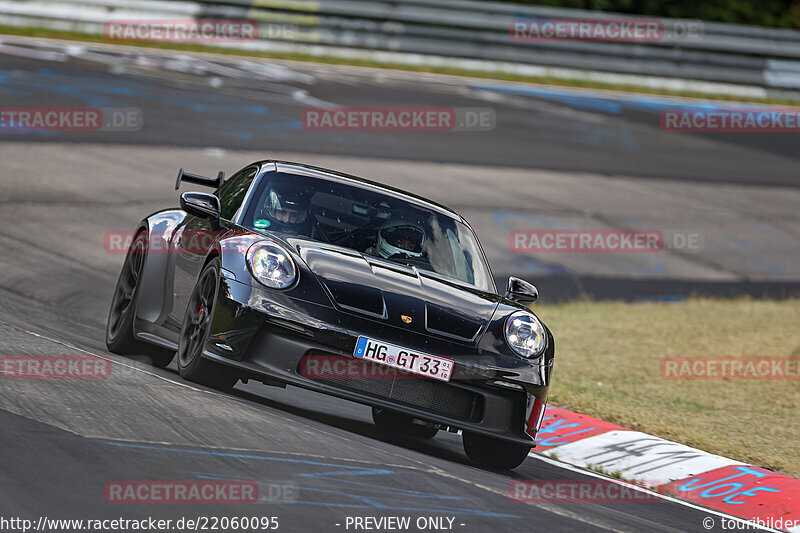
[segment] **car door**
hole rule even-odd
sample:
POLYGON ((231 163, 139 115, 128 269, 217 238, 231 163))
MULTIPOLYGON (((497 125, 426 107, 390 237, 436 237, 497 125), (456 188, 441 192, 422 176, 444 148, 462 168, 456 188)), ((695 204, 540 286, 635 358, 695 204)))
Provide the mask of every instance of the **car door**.
POLYGON ((220 224, 205 218, 188 215, 176 230, 173 242, 174 262, 173 299, 172 322, 179 326, 182 322, 188 302, 209 251, 229 230, 232 223, 236 219, 258 170, 258 166, 250 166, 235 174, 214 193, 220 198, 220 224))

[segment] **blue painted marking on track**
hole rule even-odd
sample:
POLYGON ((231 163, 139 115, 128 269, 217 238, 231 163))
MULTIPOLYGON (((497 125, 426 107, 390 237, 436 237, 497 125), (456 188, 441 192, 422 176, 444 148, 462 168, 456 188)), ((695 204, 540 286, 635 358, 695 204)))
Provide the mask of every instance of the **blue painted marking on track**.
MULTIPOLYGON (((604 112, 614 114, 620 114, 625 108, 654 113, 658 113, 665 109, 672 109, 705 111, 730 108, 735 105, 708 101, 692 101, 666 98, 653 95, 633 94, 622 93, 618 95, 595 92, 588 90, 561 90, 557 88, 510 85, 498 83, 480 83, 472 85, 473 88, 501 93, 537 97, 560 102, 574 107, 604 112)), ((754 104, 737 103, 734 107, 757 110, 761 109, 770 110, 769 106, 754 104)))
MULTIPOLYGON (((378 469, 371 469, 363 468, 357 471, 336 471, 312 473, 297 474, 302 477, 314 477, 321 478, 325 477, 344 476, 378 475, 389 474, 395 473, 394 471, 378 469)), ((333 465, 338 467, 339 465, 333 465)))
POLYGON ((548 424, 543 423, 554 418, 551 416, 545 416, 541 427, 537 434, 537 443, 546 446, 557 446, 570 443, 569 441, 559 440, 568 437, 588 432, 597 429, 593 426, 587 427, 581 427, 589 424, 584 421, 569 423, 561 418, 553 422, 548 424), (556 436, 543 438, 545 435, 573 427, 580 428, 573 431, 556 436))
POLYGON ((759 221, 754 221, 752 224, 753 228, 764 234, 781 241, 781 245, 784 249, 791 248, 800 253, 800 246, 795 236, 787 234, 784 230, 777 228, 771 227, 759 221))
POLYGON ((607 98, 574 92, 561 91, 547 88, 534 87, 515 85, 493 84, 484 84, 482 83, 471 86, 476 89, 516 95, 532 96, 559 101, 566 104, 587 109, 617 114, 621 112, 622 108, 619 103, 607 98))
MULTIPOLYGON (((410 491, 402 489, 393 489, 389 487, 385 487, 384 494, 400 495, 412 497, 457 500, 461 500, 464 498, 453 496, 449 496, 433 493, 414 491, 410 491)), ((303 491, 337 494, 342 494, 341 489, 325 489, 304 486, 303 491)), ((196 477, 200 479, 219 480, 231 480, 230 475, 219 475, 197 474, 196 477)), ((267 479, 262 479, 251 478, 247 479, 236 479, 240 481, 250 481, 266 483, 272 483, 267 479)), ((371 484, 365 486, 374 487, 371 484)))
MULTIPOLYGON (((213 128, 222 135, 241 141, 251 141, 262 131, 302 130, 302 123, 295 117, 271 116, 270 108, 262 104, 212 92, 184 91, 178 92, 147 81, 135 79, 125 79, 122 86, 119 77, 101 73, 82 76, 47 68, 37 69, 35 77, 20 76, 9 70, 0 69, 0 96, 25 99, 31 93, 43 93, 52 97, 62 105, 70 107, 82 106, 107 108, 116 107, 141 107, 142 100, 163 105, 161 112, 174 114, 177 120, 183 111, 188 111, 205 120, 208 128, 213 128)), ((19 130, 14 133, 42 135, 42 132, 25 131, 19 130)), ((46 132, 47 135, 59 135, 65 132, 46 132)))
MULTIPOLYGON (((447 513, 470 515, 493 518, 523 518, 522 516, 510 514, 482 512, 467 508, 455 507, 424 507, 396 506, 380 506, 357 504, 350 504, 330 502, 320 502, 304 500, 283 501, 282 499, 280 503, 315 505, 327 507, 338 507, 360 509, 373 509, 378 508, 388 510, 393 510, 410 512, 433 513, 449 514, 447 513)), ((275 503, 275 500, 268 499, 264 502, 275 503)), ((360 496, 358 496, 361 501, 369 501, 360 496)), ((381 490, 377 486, 374 490, 381 490)))
POLYGON ((267 125, 267 129, 280 129, 276 126, 281 126, 287 128, 287 129, 302 130, 303 128, 302 122, 299 120, 288 119, 282 123, 271 122, 267 125))
POLYGON ((728 237, 730 242, 746 252, 749 258, 756 261, 762 265, 772 273, 785 276, 789 274, 783 267, 771 261, 762 253, 758 250, 758 247, 743 240, 736 236, 732 235, 728 237))
MULTIPOLYGON (((374 495, 403 496, 418 498, 433 499, 463 500, 463 498, 432 493, 393 488, 384 484, 372 484, 335 477, 336 482, 342 486, 336 490, 319 489, 302 486, 301 491, 327 493, 354 498, 358 503, 350 503, 303 500, 280 501, 286 503, 360 509, 377 509, 413 511, 428 513, 458 513, 484 517, 505 518, 523 518, 518 515, 480 511, 469 507, 458 507, 438 505, 419 507, 404 505, 393 506, 375 500, 374 495), (352 491, 362 489, 365 494, 352 491)), ((214 451, 185 448, 106 441, 109 445, 127 448, 245 459, 251 459, 337 468, 345 470, 320 472, 316 474, 297 474, 301 476, 310 476, 324 479, 332 475, 343 476, 386 475, 397 474, 397 471, 378 468, 370 468, 351 466, 319 461, 233 452, 214 451)), ((195 474, 198 478, 223 479, 213 474, 195 474)), ((269 482, 269 480, 251 478, 243 480, 269 482)), ((275 499, 261 499, 265 502, 274 503, 275 499)), ((227 475, 223 478, 230 480, 231 476, 227 475)))
MULTIPOLYGON (((385 494, 400 495, 405 496, 423 498, 432 498, 446 500, 461 500, 464 498, 457 496, 453 496, 407 489, 386 486, 381 493, 385 494)), ((214 474, 193 472, 194 476, 201 479, 220 480, 227 480, 231 479, 229 474, 214 474)), ((337 489, 326 489, 310 487, 305 487, 302 489, 314 492, 341 494, 341 490, 337 489)), ((271 480, 259 477, 243 477, 239 476, 236 480, 269 483, 274 483, 271 480)), ((373 485, 360 482, 353 482, 353 484, 368 487, 373 487, 373 485)))
POLYGON ((356 471, 370 471, 371 474, 390 474, 395 472, 388 470, 372 469, 314 461, 282 457, 275 457, 229 452, 222 452, 184 448, 115 442, 107 440, 107 444, 115 446, 150 450, 202 455, 271 461, 303 464, 317 466, 323 466, 341 468, 356 471))
POLYGON ((740 472, 723 478, 718 478, 700 485, 694 485, 700 481, 705 481, 705 478, 696 477, 678 488, 677 491, 684 492, 706 489, 699 493, 699 498, 720 498, 724 496, 723 503, 734 505, 747 503, 740 498, 750 498, 759 496, 758 492, 765 492, 780 493, 782 489, 766 486, 759 486, 758 479, 769 476, 769 472, 761 472, 753 467, 742 465, 735 468, 740 472), (751 476, 755 476, 756 480, 750 478, 742 479, 742 476, 751 476), (738 479, 738 482, 731 482, 732 479, 738 479), (741 491, 747 484, 748 488, 741 491), (723 488, 727 490, 720 491, 723 488))

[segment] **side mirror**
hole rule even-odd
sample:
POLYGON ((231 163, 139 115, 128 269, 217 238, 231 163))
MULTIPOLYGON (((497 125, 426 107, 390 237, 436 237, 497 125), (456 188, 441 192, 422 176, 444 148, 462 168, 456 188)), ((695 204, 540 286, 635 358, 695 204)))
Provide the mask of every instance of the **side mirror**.
POLYGON ((180 206, 183 210, 192 215, 216 221, 220 221, 220 213, 221 209, 220 205, 219 198, 212 194, 197 192, 184 192, 180 198, 180 206))
POLYGON ((519 278, 511 276, 508 281, 505 297, 520 304, 527 305, 534 303, 538 300, 539 293, 537 288, 532 284, 519 278))

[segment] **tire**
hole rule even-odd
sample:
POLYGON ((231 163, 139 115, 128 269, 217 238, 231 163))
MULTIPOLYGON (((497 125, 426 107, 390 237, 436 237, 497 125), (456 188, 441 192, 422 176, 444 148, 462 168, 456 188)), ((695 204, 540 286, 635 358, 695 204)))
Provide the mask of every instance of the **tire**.
POLYGON ((135 359, 144 359, 155 367, 163 368, 170 364, 174 356, 174 352, 136 340, 134 334, 134 325, 141 278, 148 249, 147 242, 147 234, 143 231, 139 231, 135 236, 128 251, 114 292, 107 322, 106 335, 106 347, 113 353, 130 356, 135 359))
POLYGON ((220 390, 229 390, 237 383, 238 377, 234 369, 202 357, 202 352, 208 338, 219 284, 220 268, 220 260, 216 258, 209 262, 200 275, 188 303, 181 330, 177 360, 179 374, 186 380, 220 390))
POLYGON ((531 445, 518 444, 473 433, 463 432, 463 445, 466 455, 474 461, 488 467, 510 470, 516 468, 524 461, 531 449, 531 445))
POLYGON ((380 408, 372 407, 372 418, 377 427, 383 432, 389 435, 396 436, 408 436, 420 438, 432 438, 439 432, 438 428, 433 428, 413 423, 413 418, 409 416, 393 411, 380 408))

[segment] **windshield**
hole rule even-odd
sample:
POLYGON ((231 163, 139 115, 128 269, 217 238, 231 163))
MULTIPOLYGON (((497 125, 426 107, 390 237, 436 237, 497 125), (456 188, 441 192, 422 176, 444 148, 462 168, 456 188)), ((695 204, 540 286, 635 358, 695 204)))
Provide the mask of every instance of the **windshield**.
POLYGON ((366 255, 414 267, 418 270, 465 283, 487 292, 494 291, 489 271, 474 235, 470 228, 455 219, 411 202, 354 185, 338 183, 316 178, 270 171, 262 177, 242 223, 246 227, 259 231, 275 231, 350 248, 366 255))

